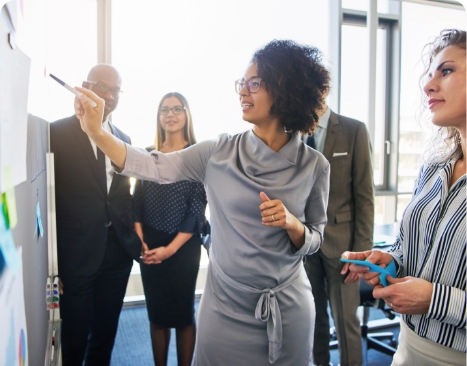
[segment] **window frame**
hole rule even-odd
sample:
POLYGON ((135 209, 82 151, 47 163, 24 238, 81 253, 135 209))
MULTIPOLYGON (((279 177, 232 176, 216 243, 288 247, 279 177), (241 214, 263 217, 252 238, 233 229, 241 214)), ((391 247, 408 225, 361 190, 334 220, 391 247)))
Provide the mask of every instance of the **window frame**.
MULTIPOLYGON (((342 93, 341 87, 342 37, 342 25, 353 26, 364 26, 368 28, 369 36, 369 45, 370 65, 375 65, 376 61, 377 39, 377 28, 386 28, 385 91, 385 105, 383 135, 386 150, 383 161, 383 183, 375 186, 375 196, 385 196, 396 201, 397 189, 398 144, 399 136, 399 107, 400 99, 399 95, 400 79, 400 56, 401 34, 400 30, 401 18, 401 0, 391 2, 388 13, 377 13, 377 5, 375 1, 369 2, 369 10, 365 11, 342 8, 342 0, 330 1, 330 45, 331 69, 332 77, 330 107, 338 113, 340 112, 342 93)), ((376 81, 376 67, 370 66, 368 70, 370 83, 368 114, 368 126, 371 144, 375 147, 375 111, 376 99, 375 95, 376 81)), ((384 221, 393 222, 396 217, 396 205, 390 205, 395 207, 386 213, 384 221)))
MULTIPOLYGON (((392 118, 393 114, 392 101, 394 97, 394 91, 398 90, 392 81, 399 75, 394 75, 394 64, 398 62, 393 58, 397 21, 382 17, 378 19, 378 29, 386 29, 385 55, 386 55, 384 75, 385 81, 385 88, 384 92, 385 98, 385 103, 383 136, 382 140, 384 141, 386 152, 383 156, 383 177, 382 184, 376 185, 375 187, 379 194, 391 194, 395 187, 393 180, 394 176, 391 173, 390 165, 394 164, 393 159, 394 154, 397 154, 397 146, 396 148, 397 137, 391 132, 391 125, 397 122, 398 116, 396 111, 396 119, 392 118)), ((352 13, 343 13, 343 20, 341 25, 367 27, 366 15, 352 13)), ((370 139, 374 147, 376 137, 374 124, 376 119, 370 119, 368 122, 370 133, 370 139)), ((339 92, 339 99, 343 97, 339 92)))

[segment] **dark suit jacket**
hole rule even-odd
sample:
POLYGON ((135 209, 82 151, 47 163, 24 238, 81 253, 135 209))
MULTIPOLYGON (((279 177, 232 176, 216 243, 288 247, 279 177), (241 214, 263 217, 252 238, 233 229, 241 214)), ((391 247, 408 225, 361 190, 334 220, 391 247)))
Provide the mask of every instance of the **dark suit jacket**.
POLYGON ((365 124, 359 121, 346 117, 338 115, 331 111, 326 136, 323 153, 330 163, 331 167, 329 201, 327 211, 328 222, 324 232, 324 241, 320 251, 328 258, 339 258, 344 251, 362 251, 371 249, 373 244, 374 206, 374 188, 370 140, 365 124))
MULTIPOLYGON (((107 225, 111 221, 119 242, 131 258, 139 261, 141 243, 134 230, 129 178, 121 175, 115 174, 109 191, 98 179, 98 163, 88 137, 82 130, 78 119, 74 116, 50 123, 50 132, 51 150, 54 154, 58 257, 59 273, 63 276, 88 276, 93 274, 99 269, 105 254, 108 229, 107 225)), ((130 143, 130 138, 110 123, 113 135, 125 142, 130 143)))

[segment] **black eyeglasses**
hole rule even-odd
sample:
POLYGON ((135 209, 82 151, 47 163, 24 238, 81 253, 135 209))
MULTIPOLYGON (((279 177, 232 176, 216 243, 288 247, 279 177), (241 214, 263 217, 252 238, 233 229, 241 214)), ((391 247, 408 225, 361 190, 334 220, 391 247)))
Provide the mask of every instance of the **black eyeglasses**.
POLYGON ((178 115, 184 112, 185 108, 185 107, 180 106, 176 106, 171 108, 165 107, 163 107, 159 108, 159 113, 165 115, 167 115, 172 109, 172 111, 174 115, 178 115))
POLYGON ((261 78, 259 77, 253 77, 246 81, 243 78, 235 81, 235 89, 238 95, 239 93, 240 95, 241 90, 246 86, 249 92, 251 93, 255 93, 260 89, 261 83, 261 78))
POLYGON ((116 87, 112 88, 110 87, 105 83, 99 81, 97 82, 91 81, 87 81, 85 82, 91 84, 95 85, 95 90, 103 94, 107 93, 109 91, 114 98, 119 98, 122 91, 120 88, 116 87))

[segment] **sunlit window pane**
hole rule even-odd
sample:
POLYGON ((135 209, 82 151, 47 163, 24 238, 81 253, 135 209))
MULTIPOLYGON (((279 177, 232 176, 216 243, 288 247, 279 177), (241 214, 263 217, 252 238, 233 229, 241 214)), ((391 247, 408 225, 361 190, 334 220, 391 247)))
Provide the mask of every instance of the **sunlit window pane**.
POLYGON ((386 14, 391 12, 391 3, 397 3, 400 1, 398 0, 377 0, 377 12, 380 13, 384 13, 386 14))
POLYGON ((368 0, 342 0, 342 8, 347 9, 357 10, 366 11, 368 10, 368 0))
POLYGON ((195 132, 198 140, 213 138, 222 132, 237 133, 248 129, 252 126, 242 120, 239 99, 234 88, 234 81, 242 77, 255 50, 273 39, 292 39, 298 42, 315 45, 327 55, 328 43, 328 1, 310 2, 291 0, 286 5, 280 0, 230 1, 200 0, 196 1, 164 1, 137 0, 133 1, 113 1, 112 6, 112 60, 123 76, 123 94, 113 119, 116 124, 131 135, 133 144, 144 147, 154 143, 156 108, 161 97, 168 92, 178 91, 186 97, 191 107, 195 132))
POLYGON ((402 195, 398 195, 397 206, 397 211, 396 220, 399 221, 401 220, 404 212, 407 206, 412 198, 412 194, 400 194, 402 195))
POLYGON ((340 112, 344 115, 361 121, 368 125, 368 87, 369 83, 368 66, 369 59, 368 46, 368 31, 365 26, 347 25, 342 25, 341 71, 341 83, 340 112))
POLYGON ((384 184, 385 172, 385 159, 386 155, 385 142, 385 136, 386 130, 388 101, 386 96, 387 74, 387 56, 386 52, 387 46, 387 30, 383 28, 378 28, 377 33, 376 74, 376 86, 375 109, 375 132, 373 148, 374 182, 376 186, 380 186, 384 184))
MULTIPOLYGON (((97 0, 47 0, 47 65, 36 65, 40 67, 47 67, 47 73, 52 73, 71 86, 80 86, 86 78, 89 71, 97 62, 97 0)), ((74 114, 73 105, 74 96, 55 81, 48 77, 49 114, 47 118, 51 121, 74 114)))
POLYGON ((391 224, 394 222, 395 216, 396 199, 394 195, 389 196, 375 196, 375 210, 374 225, 382 225, 391 224))
MULTIPOLYGON (((368 11, 369 0, 342 0, 342 7, 345 9, 349 9, 363 11, 368 11)), ((390 3, 393 2, 397 2, 400 0, 377 0, 377 12, 380 13, 389 13, 390 11, 390 3)))
MULTIPOLYGON (((368 125, 369 80, 368 67, 369 58, 368 47, 368 31, 366 26, 352 25, 342 25, 341 84, 341 114, 361 121, 368 125)), ((376 91, 375 119, 374 123, 375 127, 373 145, 374 181, 376 186, 384 185, 385 169, 385 143, 387 102, 386 98, 387 58, 386 50, 387 44, 387 30, 383 28, 378 28, 377 33, 376 91)))

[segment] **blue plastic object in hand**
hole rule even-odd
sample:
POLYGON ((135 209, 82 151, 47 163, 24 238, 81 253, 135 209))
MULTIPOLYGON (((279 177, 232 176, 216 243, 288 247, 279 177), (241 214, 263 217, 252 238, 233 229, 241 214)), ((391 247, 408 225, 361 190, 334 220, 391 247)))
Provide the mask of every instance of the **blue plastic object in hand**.
POLYGON ((395 278, 397 276, 396 265, 394 259, 385 269, 380 266, 369 262, 365 260, 354 260, 350 259, 340 258, 341 262, 347 262, 356 264, 356 265, 369 267, 370 272, 377 272, 381 273, 379 277, 381 283, 385 288, 389 285, 386 279, 386 276, 389 275, 395 278))

